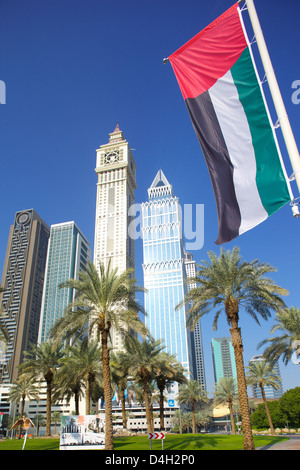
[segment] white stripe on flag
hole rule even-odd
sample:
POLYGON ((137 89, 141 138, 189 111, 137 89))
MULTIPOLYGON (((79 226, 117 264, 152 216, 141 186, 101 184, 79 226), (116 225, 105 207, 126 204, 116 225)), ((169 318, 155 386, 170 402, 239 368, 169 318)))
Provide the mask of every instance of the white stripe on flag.
POLYGON ((244 109, 239 99, 238 93, 230 71, 229 71, 221 78, 208 90, 214 107, 234 169, 233 174, 233 179, 237 201, 241 212, 241 225, 238 233, 241 234, 257 225, 266 219, 268 215, 262 204, 258 191, 256 183, 256 160, 250 130, 244 109))

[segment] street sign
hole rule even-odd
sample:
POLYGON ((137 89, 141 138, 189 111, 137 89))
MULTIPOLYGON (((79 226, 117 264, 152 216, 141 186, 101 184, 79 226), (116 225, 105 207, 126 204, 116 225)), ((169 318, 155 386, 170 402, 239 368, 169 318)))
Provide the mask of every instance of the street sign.
POLYGON ((165 439, 165 433, 163 432, 156 432, 152 433, 149 433, 148 436, 149 440, 156 439, 165 439))
POLYGON ((150 441, 150 450, 152 450, 152 440, 161 440, 162 444, 162 451, 163 449, 163 441, 165 438, 165 433, 163 432, 154 432, 152 433, 148 433, 148 438, 150 441))
POLYGON ((168 402, 168 406, 170 407, 174 407, 175 405, 175 400, 173 399, 169 399, 168 402))

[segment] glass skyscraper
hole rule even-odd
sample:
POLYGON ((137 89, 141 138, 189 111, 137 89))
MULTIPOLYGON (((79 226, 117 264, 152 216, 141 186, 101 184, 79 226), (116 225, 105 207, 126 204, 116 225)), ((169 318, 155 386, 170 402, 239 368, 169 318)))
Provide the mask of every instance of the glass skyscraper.
MULTIPOLYGON (((283 389, 281 385, 278 389, 276 389, 270 385, 265 385, 264 388, 264 392, 267 399, 278 399, 282 396, 283 392, 283 389)), ((253 398, 262 398, 262 395, 260 387, 256 385, 252 385, 252 390, 253 398)), ((249 365, 254 362, 264 361, 264 359, 262 355, 256 355, 252 357, 253 358, 249 361, 249 365)), ((277 374, 281 382, 281 376, 278 362, 275 362, 273 366, 273 372, 277 374)))
POLYGON ((214 374, 215 382, 218 383, 220 378, 227 377, 231 377, 237 381, 236 363, 235 362, 234 349, 230 337, 223 337, 221 338, 213 338, 211 342, 213 359, 214 374))
MULTIPOLYGON (((204 361, 204 355, 202 338, 201 323, 200 318, 194 329, 193 334, 195 353, 195 378, 205 391, 207 389, 206 384, 205 370, 204 361)), ((185 251, 185 265, 187 278, 196 277, 196 263, 191 253, 185 251)), ((188 286, 188 290, 197 287, 196 283, 189 283, 188 286)))
POLYGON ((89 243, 74 222, 68 222, 51 226, 46 266, 44 287, 43 292, 39 334, 39 343, 47 341, 50 330, 58 318, 62 317, 69 302, 73 300, 74 291, 70 289, 60 289, 58 285, 72 278, 76 278, 78 273, 87 263, 91 258, 91 252, 89 243))
POLYGON ((183 365, 189 378, 193 378, 194 366, 192 336, 190 332, 186 327, 186 319, 185 306, 176 311, 176 306, 182 301, 186 292, 185 280, 186 276, 184 260, 183 240, 181 234, 181 210, 178 198, 173 195, 172 188, 161 169, 159 170, 148 192, 149 201, 142 204, 143 262, 145 295, 146 325, 154 339, 163 341, 167 352, 176 355, 176 359, 183 365))

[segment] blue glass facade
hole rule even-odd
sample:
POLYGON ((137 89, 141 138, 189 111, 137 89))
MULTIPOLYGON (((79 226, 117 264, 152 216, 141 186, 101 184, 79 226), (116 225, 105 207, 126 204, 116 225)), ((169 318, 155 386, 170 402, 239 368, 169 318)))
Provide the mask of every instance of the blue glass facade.
POLYGON ((144 286, 147 290, 145 294, 145 309, 147 314, 145 318, 146 324, 152 336, 163 341, 168 352, 176 355, 177 360, 185 367, 188 376, 192 378, 192 338, 190 332, 186 328, 186 322, 185 307, 175 311, 176 306, 182 301, 186 292, 185 280, 186 276, 184 261, 184 254, 181 233, 181 211, 178 198, 173 196, 172 188, 162 171, 160 170, 148 191, 149 201, 142 204, 143 236, 143 250, 144 286))
POLYGON ((69 222, 51 226, 50 237, 48 249, 42 304, 39 334, 39 343, 47 341, 49 332, 57 319, 62 317, 69 302, 72 301, 73 293, 71 289, 59 289, 59 285, 71 278, 76 277, 79 270, 86 265, 91 256, 89 244, 85 238, 81 233, 74 222, 69 222))
POLYGON ((213 359, 214 373, 215 382, 218 383, 220 378, 227 377, 231 377, 237 381, 236 363, 235 362, 234 349, 230 337, 226 338, 213 338, 211 342, 212 348, 213 359))
MULTIPOLYGON (((282 384, 278 389, 276 389, 270 385, 264 385, 264 392, 267 399, 277 399, 277 400, 282 396, 283 392, 282 384)), ((260 387, 256 384, 257 385, 252 385, 252 396, 255 398, 262 398, 262 395, 260 387)), ((281 383, 281 377, 280 370, 278 362, 273 363, 273 371, 279 378, 281 383)), ((262 355, 255 355, 249 362, 249 366, 253 362, 265 361, 262 355)))

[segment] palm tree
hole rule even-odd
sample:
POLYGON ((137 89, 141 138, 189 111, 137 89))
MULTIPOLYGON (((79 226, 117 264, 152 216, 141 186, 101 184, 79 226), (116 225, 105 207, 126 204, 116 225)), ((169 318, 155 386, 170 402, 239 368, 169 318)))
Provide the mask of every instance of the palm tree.
POLYGON ((201 426, 203 425, 205 429, 206 425, 210 424, 212 419, 210 415, 208 413, 203 410, 199 411, 200 412, 195 413, 195 419, 196 427, 201 426))
POLYGON ((61 348, 50 340, 33 347, 31 352, 25 352, 24 354, 25 358, 23 363, 19 366, 22 374, 27 374, 34 380, 45 380, 47 388, 46 420, 46 436, 51 436, 51 416, 52 394, 52 390, 54 382, 54 377, 63 355, 61 348))
POLYGON ((131 391, 133 392, 134 396, 134 400, 142 407, 146 406, 145 405, 144 395, 144 391, 140 383, 137 383, 133 381, 133 377, 132 379, 131 386, 131 391))
POLYGON ((63 317, 57 321, 51 333, 58 341, 64 338, 76 341, 87 329, 90 336, 101 342, 101 356, 103 371, 103 382, 105 405, 105 450, 113 450, 112 398, 110 364, 110 352, 109 341, 112 328, 119 331, 125 336, 132 330, 143 334, 145 327, 138 317, 138 312, 143 310, 135 300, 135 292, 144 289, 137 287, 135 279, 131 277, 132 269, 127 270, 118 276, 117 269, 111 269, 109 262, 106 268, 101 264, 98 272, 90 261, 83 271, 78 272, 79 279, 71 279, 59 287, 75 289, 75 300, 69 304, 63 317))
POLYGON ((262 396, 271 432, 272 435, 275 435, 274 427, 272 421, 267 402, 264 387, 269 385, 275 389, 281 388, 281 380, 279 376, 274 369, 272 363, 268 363, 264 360, 260 360, 258 361, 254 361, 249 364, 248 368, 247 383, 251 385, 259 386, 262 396))
POLYGON ((197 432, 196 431, 195 412, 195 404, 208 403, 209 401, 207 394, 197 380, 190 380, 185 384, 180 386, 179 391, 178 398, 178 402, 181 403, 191 404, 192 412, 192 423, 193 433, 197 432))
POLYGON ((189 434, 190 430, 193 430, 193 420, 195 423, 195 418, 191 412, 184 412, 182 415, 182 429, 187 431, 189 434))
POLYGON ((77 344, 67 347, 65 351, 65 356, 61 363, 63 364, 58 373, 58 380, 60 380, 61 376, 65 376, 65 382, 79 385, 80 381, 83 380, 85 387, 86 416, 90 414, 91 392, 92 384, 97 380, 101 380, 102 373, 101 360, 100 362, 101 354, 100 349, 97 342, 89 342, 86 337, 77 344))
POLYGON ((162 352, 159 357, 159 372, 157 373, 155 378, 159 392, 160 412, 160 430, 164 430, 164 390, 173 383, 176 382, 182 384, 187 382, 187 379, 184 374, 184 370, 182 365, 176 361, 175 355, 171 355, 166 352, 162 352))
MULTIPOLYGON (((23 376, 19 376, 18 380, 11 386, 8 396, 9 401, 17 403, 21 401, 20 417, 24 416, 25 401, 27 397, 30 401, 33 399, 39 402, 39 391, 38 387, 34 384, 34 380, 24 375, 23 376)), ((21 428, 19 431, 19 440, 21 437, 21 428)))
POLYGON ((40 414, 36 414, 33 418, 32 420, 36 427, 36 435, 39 436, 40 427, 46 425, 46 421, 44 415, 40 414))
MULTIPOLYGON (((159 397, 159 392, 157 388, 156 389, 156 384, 154 380, 149 379, 147 395, 149 408, 149 413, 147 418, 147 413, 146 411, 147 422, 147 426, 148 432, 154 432, 154 418, 153 407, 154 403, 159 397)), ((136 377, 135 380, 131 384, 131 389, 134 393, 135 401, 139 403, 140 406, 146 408, 145 397, 145 393, 144 389, 143 384, 139 377, 136 377)))
POLYGON ((128 384, 128 369, 129 367, 128 362, 128 358, 125 352, 121 351, 117 351, 117 352, 111 355, 111 361, 112 379, 117 386, 118 394, 121 402, 122 410, 122 419, 123 429, 127 429, 126 401, 125 394, 126 389, 128 384))
POLYGON ((57 411, 56 411, 52 413, 52 418, 51 420, 53 424, 54 422, 54 433, 56 436, 56 429, 57 423, 58 425, 61 421, 61 412, 57 411))
POLYGON ((157 413, 154 413, 154 403, 159 401, 159 390, 157 389, 155 380, 151 380, 149 384, 148 391, 149 402, 150 410, 150 425, 151 431, 153 434, 154 430, 155 424, 154 419, 159 416, 157 413))
POLYGON ((174 413, 172 418, 172 422, 177 426, 178 425, 180 435, 181 433, 182 435, 183 424, 184 414, 183 410, 179 408, 174 413))
MULTIPOLYGON (((104 394, 103 381, 102 374, 100 378, 98 376, 97 379, 92 383, 91 390, 91 398, 94 403, 96 403, 100 404, 102 399, 103 401, 104 399, 104 394)), ((98 408, 97 413, 99 413, 99 409, 98 408)))
POLYGON ((84 391, 85 389, 83 377, 79 376, 76 370, 74 370, 72 360, 69 353, 66 348, 65 352, 67 356, 63 358, 61 365, 55 376, 53 395, 53 400, 58 401, 61 397, 65 397, 69 401, 74 396, 75 408, 75 415, 79 415, 79 404, 80 398, 84 396, 84 391))
POLYGON ((215 407, 221 404, 226 404, 229 408, 231 424, 232 434, 236 435, 233 413, 233 405, 235 400, 237 396, 237 385, 235 380, 231 377, 222 377, 215 385, 214 399, 213 406, 215 407))
POLYGON ((259 316, 266 320, 270 317, 272 311, 277 311, 285 306, 281 296, 289 294, 286 290, 276 285, 273 280, 264 275, 277 270, 266 263, 261 263, 257 260, 250 262, 242 261, 238 247, 234 247, 232 251, 225 251, 221 249, 219 258, 214 252, 207 252, 210 262, 204 261, 199 265, 196 277, 188 279, 192 283, 196 283, 197 287, 191 289, 187 294, 183 303, 191 304, 187 312, 189 314, 188 325, 192 330, 201 317, 217 307, 213 324, 215 330, 220 315, 224 309, 230 329, 232 345, 234 349, 237 372, 237 379, 245 450, 254 450, 255 448, 252 434, 243 356, 243 345, 239 320, 241 306, 259 325, 259 316))
MULTIPOLYGON (((238 422, 242 421, 241 420, 241 415, 239 401, 234 401, 233 406, 233 411, 236 416, 238 422)), ((248 402, 249 410, 251 415, 257 408, 257 404, 251 399, 249 399, 248 402)))
POLYGON ((259 344, 258 348, 264 345, 269 345, 264 352, 263 355, 268 362, 276 362, 282 355, 282 360, 285 365, 290 361, 294 352, 293 343, 300 340, 300 309, 296 308, 292 306, 292 307, 284 309, 276 313, 276 317, 275 318, 276 322, 271 329, 270 332, 272 334, 278 331, 282 331, 282 335, 272 338, 264 340, 259 344))
POLYGON ((149 338, 140 342, 137 338, 130 338, 130 340, 125 343, 125 347, 128 354, 128 367, 129 375, 133 377, 143 390, 146 413, 147 427, 148 433, 152 432, 151 419, 150 402, 149 398, 150 394, 150 384, 154 378, 156 373, 159 372, 159 356, 164 348, 160 340, 155 341, 153 338, 149 338))

